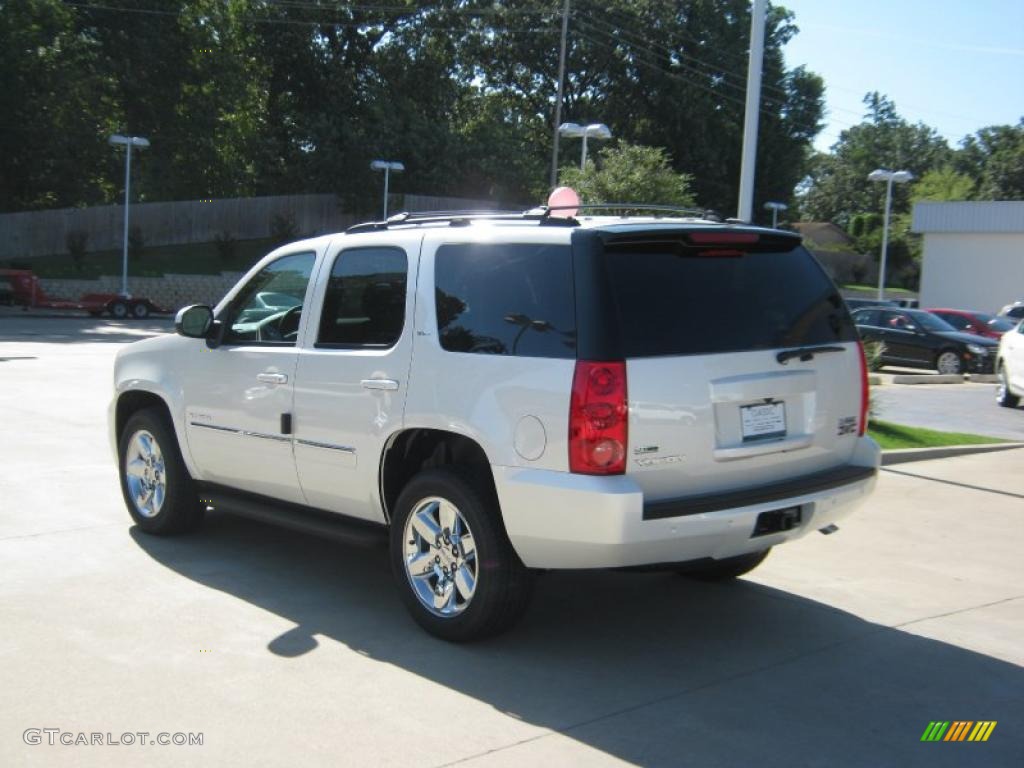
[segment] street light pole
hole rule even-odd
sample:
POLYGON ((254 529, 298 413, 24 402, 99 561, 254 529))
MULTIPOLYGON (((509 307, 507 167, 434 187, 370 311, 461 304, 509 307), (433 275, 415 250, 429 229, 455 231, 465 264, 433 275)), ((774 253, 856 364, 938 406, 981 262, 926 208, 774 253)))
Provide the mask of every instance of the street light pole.
POLYGON ((894 182, 899 183, 907 182, 913 179, 913 175, 908 171, 891 171, 884 169, 877 169, 868 175, 868 179, 875 182, 886 181, 886 196, 883 221, 883 238, 881 246, 879 280, 877 298, 880 302, 884 300, 884 291, 887 261, 887 247, 890 217, 892 192, 892 186, 894 182))
POLYGON ((564 123, 558 126, 559 134, 571 138, 582 138, 581 170, 585 170, 585 166, 587 155, 587 141, 589 137, 605 140, 612 139, 612 134, 607 125, 600 123, 591 124, 584 126, 579 125, 575 123, 564 123))
POLYGON ((125 197, 124 208, 123 238, 122 290, 121 294, 126 297, 128 296, 127 274, 128 268, 128 244, 129 228, 130 206, 130 184, 131 162, 131 151, 132 145, 129 141, 126 145, 125 197))
POLYGON ((383 211, 383 219, 386 220, 388 216, 389 175, 391 171, 398 173, 404 171, 404 163, 393 161, 375 160, 370 163, 371 170, 384 171, 384 188, 383 211))
POLYGON ((772 211, 772 228, 777 230, 777 220, 779 211, 784 211, 788 209, 787 205, 781 202, 768 201, 764 204, 764 208, 772 211))
POLYGON ((123 237, 122 286, 121 295, 127 297, 128 293, 128 240, 129 234, 130 200, 131 156, 133 146, 143 149, 150 147, 149 141, 143 137, 114 134, 109 137, 108 142, 111 146, 125 145, 126 150, 125 191, 123 237))

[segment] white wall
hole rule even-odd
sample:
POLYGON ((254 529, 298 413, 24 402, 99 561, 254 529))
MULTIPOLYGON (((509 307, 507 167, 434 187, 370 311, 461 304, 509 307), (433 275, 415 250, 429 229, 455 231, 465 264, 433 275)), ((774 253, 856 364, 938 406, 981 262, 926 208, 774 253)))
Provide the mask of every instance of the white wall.
POLYGON ((1004 305, 1024 298, 1024 233, 1004 234, 957 233, 925 233, 924 238, 920 298, 921 306, 975 309, 981 311, 996 312, 1004 305))

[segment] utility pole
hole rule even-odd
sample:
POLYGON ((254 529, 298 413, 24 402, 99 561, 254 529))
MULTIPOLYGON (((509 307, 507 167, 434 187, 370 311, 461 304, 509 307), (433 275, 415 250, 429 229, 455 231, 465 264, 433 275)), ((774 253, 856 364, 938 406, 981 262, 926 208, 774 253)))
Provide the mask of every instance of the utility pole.
POLYGON ((761 91, 766 9, 766 0, 753 0, 751 27, 751 36, 746 94, 742 158, 737 219, 744 221, 753 221, 753 199, 757 146, 759 109, 761 91))
POLYGON ((570 5, 570 0, 564 0, 562 18, 560 52, 557 93, 555 112, 553 148, 550 175, 550 187, 554 188, 557 183, 557 167, 559 152, 559 142, 562 104, 563 100, 567 41, 568 21, 570 5))

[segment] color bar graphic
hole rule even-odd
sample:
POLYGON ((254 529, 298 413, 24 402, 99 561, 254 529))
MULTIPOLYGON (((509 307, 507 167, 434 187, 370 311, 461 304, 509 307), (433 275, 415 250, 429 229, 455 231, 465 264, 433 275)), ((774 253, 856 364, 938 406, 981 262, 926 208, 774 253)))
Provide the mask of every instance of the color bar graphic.
POLYGON ((988 741, 998 721, 930 721, 919 741, 937 742, 935 741, 958 742, 968 741, 977 742, 988 741))

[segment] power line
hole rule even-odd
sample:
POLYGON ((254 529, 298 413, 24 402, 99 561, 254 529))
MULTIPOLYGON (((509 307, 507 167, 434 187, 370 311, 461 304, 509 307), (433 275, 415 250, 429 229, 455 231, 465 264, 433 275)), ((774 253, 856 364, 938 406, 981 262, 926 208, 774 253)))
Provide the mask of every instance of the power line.
MULTIPOLYGON (((735 78, 742 84, 740 88, 745 88, 745 75, 718 64, 708 62, 687 52, 680 47, 673 48, 657 42, 649 41, 638 33, 629 31, 628 27, 633 21, 628 22, 621 16, 616 17, 606 10, 606 16, 619 24, 610 23, 594 17, 588 17, 582 21, 591 24, 598 23, 617 35, 626 35, 643 42, 637 43, 646 47, 648 43, 657 47, 670 56, 688 59, 698 65, 708 69, 718 76, 735 78)), ((785 97, 789 96, 784 90, 768 83, 763 89, 774 91, 785 97)), ((732 55, 713 47, 714 52, 728 55, 732 55)), ((669 42, 680 43, 670 35, 669 42)))
MULTIPOLYGON (((693 79, 685 77, 678 73, 667 70, 659 63, 652 62, 644 51, 639 50, 627 41, 612 39, 618 44, 632 49, 633 56, 635 61, 665 76, 687 84, 712 95, 741 107, 746 107, 743 99, 730 93, 720 91, 693 79)), ((760 105, 758 110, 764 115, 781 120, 785 123, 809 133, 816 134, 821 130, 818 126, 799 122, 795 119, 782 117, 760 105)), ((591 37, 583 32, 577 31, 578 35, 592 43, 616 53, 616 47, 591 37)), ((693 70, 681 64, 679 66, 687 72, 702 77, 708 77, 705 73, 693 70)), ((600 33, 596 28, 588 27, 592 31, 600 33)), ((770 103, 762 95, 762 102, 770 103)), ((780 106, 787 108, 785 104, 780 106)), ((657 58, 657 54, 652 54, 657 58)))

